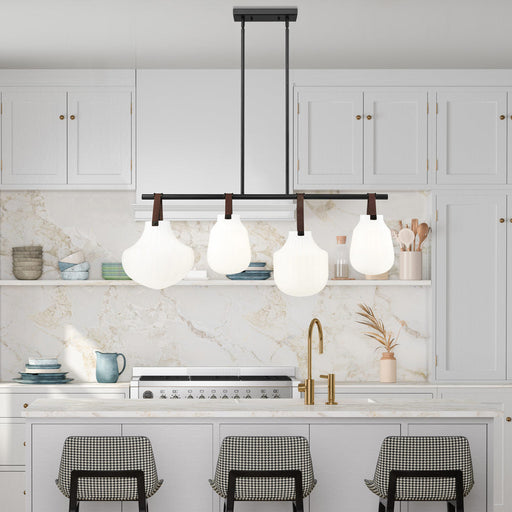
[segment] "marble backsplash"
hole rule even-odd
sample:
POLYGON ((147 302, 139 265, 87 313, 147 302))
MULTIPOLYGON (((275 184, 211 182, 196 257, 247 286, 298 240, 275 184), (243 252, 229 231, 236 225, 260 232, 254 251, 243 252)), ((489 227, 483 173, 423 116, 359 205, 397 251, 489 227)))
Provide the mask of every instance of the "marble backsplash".
MULTIPOLYGON (((336 372, 337 381, 378 381, 378 354, 376 344, 362 335, 363 327, 356 323, 357 303, 364 302, 372 306, 390 330, 401 330, 397 352, 399 380, 424 381, 429 379, 428 356, 431 344, 431 296, 429 287, 352 286, 327 288, 317 296, 299 299, 286 296, 273 287, 258 286, 238 287, 172 287, 160 292, 140 287, 103 287, 2 286, 0 290, 0 380, 10 380, 21 369, 29 355, 57 355, 76 380, 95 380, 95 350, 124 352, 129 365, 120 380, 128 380, 133 366, 156 365, 298 365, 304 374, 306 363, 306 335, 310 319, 316 316, 323 322, 325 337, 325 354, 314 358, 314 372, 336 372)), ((11 246, 40 243, 44 248, 44 279, 58 279, 57 260, 81 248, 91 264, 91 279, 101 279, 101 261, 119 261, 123 249, 135 242, 143 226, 133 221, 134 192, 60 192, 54 191, 0 192, 0 278, 13 279, 11 268, 11 246)), ((358 201, 344 202, 323 201, 306 203, 306 229, 312 229, 315 240, 334 257, 336 235, 350 234, 365 206, 358 201)), ((422 192, 392 193, 388 202, 378 202, 378 212, 383 213, 389 226, 397 228, 399 219, 409 222, 412 216, 431 223, 431 196, 422 192)), ((272 253, 284 243, 288 230, 295 229, 292 222, 248 222, 254 260, 265 261, 271 265, 272 253)), ((195 249, 197 269, 206 269, 205 257, 209 230, 212 224, 208 222, 174 222, 173 227, 179 239, 195 249)), ((430 246, 427 242, 424 255, 424 278, 429 279, 430 246)), ((396 278, 398 271, 394 267, 390 276, 396 278)))

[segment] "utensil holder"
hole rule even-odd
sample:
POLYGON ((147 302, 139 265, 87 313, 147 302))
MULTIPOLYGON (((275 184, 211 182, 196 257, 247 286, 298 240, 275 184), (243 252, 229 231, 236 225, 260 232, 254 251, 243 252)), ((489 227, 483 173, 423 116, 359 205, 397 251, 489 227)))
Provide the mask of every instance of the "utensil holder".
POLYGON ((400 251, 400 271, 399 276, 401 280, 422 280, 422 255, 421 251, 400 251))

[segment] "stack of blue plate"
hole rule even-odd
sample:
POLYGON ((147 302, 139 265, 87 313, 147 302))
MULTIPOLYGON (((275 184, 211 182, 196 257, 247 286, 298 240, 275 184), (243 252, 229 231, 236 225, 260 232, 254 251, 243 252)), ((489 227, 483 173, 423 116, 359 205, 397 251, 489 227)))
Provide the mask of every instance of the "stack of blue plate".
POLYGON ((269 279, 271 275, 271 271, 265 268, 266 264, 263 262, 251 262, 248 269, 236 274, 228 274, 227 277, 232 280, 264 280, 269 279))
POLYGON ((22 378, 15 378, 14 381, 25 384, 64 384, 74 380, 66 377, 68 372, 59 371, 61 367, 56 358, 30 358, 28 363, 25 366, 25 372, 19 372, 22 378))
POLYGON ((102 263, 102 275, 103 279, 108 280, 132 280, 125 272, 122 266, 122 263, 102 263))

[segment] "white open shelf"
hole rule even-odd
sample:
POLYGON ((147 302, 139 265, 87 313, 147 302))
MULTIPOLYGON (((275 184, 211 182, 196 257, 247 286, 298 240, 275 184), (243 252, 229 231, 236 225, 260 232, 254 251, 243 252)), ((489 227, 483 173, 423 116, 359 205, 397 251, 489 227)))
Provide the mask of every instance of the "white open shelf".
MULTIPOLYGON (((83 280, 79 281, 57 280, 0 280, 0 286, 141 286, 134 282, 129 280, 83 280)), ((431 286, 431 280, 414 280, 409 281, 405 280, 329 280, 326 286, 431 286)), ((218 280, 183 280, 178 282, 176 286, 275 286, 274 280, 254 281, 235 281, 227 279, 220 279, 218 280)))

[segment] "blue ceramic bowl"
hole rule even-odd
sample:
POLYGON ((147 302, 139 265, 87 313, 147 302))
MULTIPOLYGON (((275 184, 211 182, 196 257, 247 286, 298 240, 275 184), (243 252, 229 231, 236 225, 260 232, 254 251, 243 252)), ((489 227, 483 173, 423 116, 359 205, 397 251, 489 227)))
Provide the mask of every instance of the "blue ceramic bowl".
POLYGON ((82 263, 73 265, 70 267, 66 269, 64 269, 64 271, 69 272, 84 272, 89 271, 90 267, 90 265, 87 261, 82 263))
POLYGON ((60 261, 58 263, 59 269, 60 271, 64 271, 76 265, 77 264, 72 263, 68 263, 60 261))
POLYGON ((87 280, 89 277, 89 273, 88 271, 82 272, 66 271, 62 271, 64 272, 61 272, 62 279, 67 280, 87 280))
POLYGON ((249 267, 265 267, 266 265, 266 263, 264 262, 250 262, 249 267))

